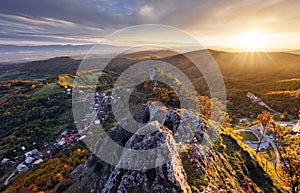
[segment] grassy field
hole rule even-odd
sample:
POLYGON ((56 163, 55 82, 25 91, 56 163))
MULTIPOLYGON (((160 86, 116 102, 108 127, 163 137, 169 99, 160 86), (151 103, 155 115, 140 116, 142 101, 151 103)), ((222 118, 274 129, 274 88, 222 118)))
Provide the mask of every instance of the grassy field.
MULTIPOLYGON (((59 88, 57 84, 58 84, 63 87, 66 86, 74 86, 75 75, 71 74, 63 74, 58 76, 58 78, 57 83, 52 82, 42 87, 35 92, 34 92, 33 96, 39 96, 53 94, 57 93, 61 93, 63 92, 63 88, 59 88)), ((90 73, 85 73, 81 74, 76 77, 77 84, 82 85, 88 85, 86 86, 92 85, 96 85, 98 79, 101 77, 100 79, 101 83, 105 85, 109 83, 111 81, 108 77, 104 76, 102 76, 106 74, 102 72, 92 72, 90 73)))
POLYGON ((96 85, 98 78, 104 74, 103 72, 88 72, 86 73, 82 73, 76 76, 71 74, 67 74, 61 75, 58 77, 58 84, 60 84, 62 86, 74 86, 74 81, 76 77, 76 84, 81 85, 96 85))
POLYGON ((91 82, 96 82, 100 76, 104 74, 103 72, 96 72, 92 73, 84 74, 84 79, 85 77, 86 81, 91 82))
POLYGON ((33 96, 38 97, 36 96, 46 95, 58 93, 62 93, 63 91, 63 89, 58 87, 59 86, 55 83, 51 83, 49 84, 44 86, 35 92, 34 92, 33 96))
POLYGON ((10 71, 5 71, 0 73, 0 81, 11 80, 43 80, 48 78, 52 76, 46 73, 48 72, 46 71, 42 73, 33 73, 28 71, 14 70, 8 70, 10 71))
POLYGON ((240 131, 239 133, 242 137, 244 141, 258 141, 258 139, 252 132, 244 131, 240 131))
POLYGON ((14 71, 7 71, 3 73, 0 74, 0 80, 7 79, 7 77, 13 76, 21 74, 21 72, 16 70, 14 71))
POLYGON ((247 123, 242 123, 234 124, 233 127, 234 130, 237 130, 251 127, 259 123, 257 122, 259 121, 255 120, 254 121, 247 123))

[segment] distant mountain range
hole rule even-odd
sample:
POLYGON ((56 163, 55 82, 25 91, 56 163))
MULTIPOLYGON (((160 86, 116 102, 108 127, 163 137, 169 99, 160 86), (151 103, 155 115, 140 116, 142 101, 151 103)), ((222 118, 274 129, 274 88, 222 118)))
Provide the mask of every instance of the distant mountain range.
MULTIPOLYGON (((214 50, 219 51, 231 52, 236 53, 240 53, 244 51, 239 50, 241 49, 231 47, 217 46, 205 46, 206 49, 214 50)), ((298 49, 281 48, 275 48, 273 49, 269 49, 265 51, 261 51, 264 52, 282 52, 289 53, 300 54, 300 50, 298 49)))
POLYGON ((0 52, 3 52, 8 51, 6 52, 13 51, 23 51, 40 50, 44 50, 61 49, 67 49, 71 50, 82 49, 88 49, 92 47, 93 45, 94 44, 78 45, 69 45, 71 44, 63 45, 44 45, 30 46, 26 46, 12 45, 0 44, 0 52))
MULTIPOLYGON (((280 52, 263 52, 235 53, 220 51, 208 50, 218 65, 222 73, 225 78, 248 80, 277 80, 289 78, 295 78, 300 77, 300 55, 280 52)), ((207 51, 203 50, 189 52, 184 54, 179 54, 175 52, 167 50, 152 50, 150 51, 141 51, 117 56, 111 60, 108 70, 111 70, 121 72, 133 64, 149 59, 156 60, 161 60, 174 65, 185 72, 192 79, 199 78, 199 73, 195 66, 189 61, 188 57, 199 58, 201 61, 207 55, 207 51)), ((12 71, 16 70, 22 72, 28 72, 55 75, 62 73, 68 73, 76 71, 81 61, 73 57, 66 56, 62 57, 57 57, 50 59, 30 62, 0 65, 0 71, 12 71)), ((53 49, 59 50, 58 48, 76 49, 75 47, 67 45, 68 46, 47 46, 35 48, 36 49, 43 49, 50 52, 53 49)), ((80 50, 89 49, 92 45, 86 45, 84 46, 80 46, 80 50)), ((9 47, 13 50, 22 49, 17 46, 4 46, 9 47)), ((14 79, 21 78, 15 73, 16 77, 9 76, 10 79, 14 79)), ((26 47, 24 48, 32 49, 32 47, 26 47)), ((0 46, 0 51, 4 48, 0 46)), ((97 62, 100 61, 96 58, 97 62)))
MULTIPOLYGON (((95 44, 77 45, 73 45, 69 44, 65 45, 42 45, 28 46, 12 45, 0 44, 0 64, 14 63, 18 63, 46 59, 63 56, 71 56, 77 58, 81 58, 85 56, 88 52, 95 44)), ((103 55, 108 55, 118 53, 119 50, 125 47, 121 46, 117 46, 105 44, 96 44, 101 51, 103 55)), ((213 46, 208 46, 207 49, 211 50, 227 52, 232 53, 242 53, 237 49, 229 47, 213 46)), ((274 49, 269 52, 283 52, 287 53, 300 54, 300 50, 284 49, 274 49)), ((192 48, 188 50, 193 50, 192 48)))
MULTIPOLYGON (((15 63, 47 59, 55 57, 64 56, 70 56, 78 58, 82 58, 94 45, 93 44, 83 45, 47 45, 29 46, 7 45, 0 44, 0 64, 15 63)), ((121 47, 117 46, 110 45, 104 44, 96 44, 101 51, 103 55, 114 53, 121 47)))
POLYGON ((290 53, 299 54, 300 54, 300 50, 293 50, 289 51, 290 53))
POLYGON ((191 57, 199 61, 214 59, 221 71, 223 76, 226 78, 232 78, 246 80, 260 80, 267 79, 269 80, 291 78, 296 78, 300 76, 300 55, 290 53, 278 52, 251 52, 247 53, 235 52, 237 53, 212 50, 208 50, 212 57, 213 58, 208 57, 208 54, 206 50, 201 50, 180 54, 170 51, 145 51, 122 55, 114 58, 111 62, 109 66, 110 69, 118 71, 123 71, 133 64, 145 60, 151 59, 164 61, 174 65, 183 71, 187 75, 193 79, 195 78, 199 78, 199 74, 198 70, 189 59, 191 57))

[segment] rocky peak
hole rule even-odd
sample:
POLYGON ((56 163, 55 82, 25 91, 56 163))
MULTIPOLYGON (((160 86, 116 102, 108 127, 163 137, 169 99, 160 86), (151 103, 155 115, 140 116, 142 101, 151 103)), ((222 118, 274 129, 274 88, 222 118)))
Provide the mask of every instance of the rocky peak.
POLYGON ((99 160, 96 172, 98 176, 93 185, 88 187, 93 192, 118 192, 122 193, 139 192, 170 192, 174 193, 185 192, 189 193, 191 190, 187 182, 187 175, 183 167, 181 159, 177 150, 178 143, 182 142, 182 139, 192 139, 198 141, 192 136, 196 135, 203 136, 206 128, 202 119, 194 113, 187 110, 168 108, 156 102, 147 102, 134 117, 136 122, 141 123, 142 127, 140 127, 128 120, 123 121, 114 128, 108 131, 108 137, 101 144, 94 153, 97 155, 104 153, 106 161, 113 163, 112 165, 99 160), (130 127, 130 131, 125 130, 122 126, 130 127), (189 119, 189 123, 185 124, 183 119, 189 119))
POLYGON ((147 124, 139 130, 129 139, 125 145, 127 149, 123 153, 118 165, 110 175, 102 192, 169 192, 191 192, 190 188, 187 182, 187 177, 182 165, 181 160, 177 151, 175 141, 170 130, 163 126, 159 122, 155 121, 147 124), (133 154, 129 153, 130 149, 139 150, 147 150, 163 146, 161 145, 166 145, 167 149, 164 151, 157 154, 146 154, 149 156, 142 156, 142 159, 138 159, 144 166, 145 169, 141 170, 128 170, 123 168, 133 164, 134 159, 133 154), (146 168, 153 163, 158 163, 158 167, 148 169, 146 168), (168 156, 168 162, 160 166, 159 163, 168 156), (150 131, 150 134, 144 135, 139 135, 139 132, 145 132, 141 130, 150 131))

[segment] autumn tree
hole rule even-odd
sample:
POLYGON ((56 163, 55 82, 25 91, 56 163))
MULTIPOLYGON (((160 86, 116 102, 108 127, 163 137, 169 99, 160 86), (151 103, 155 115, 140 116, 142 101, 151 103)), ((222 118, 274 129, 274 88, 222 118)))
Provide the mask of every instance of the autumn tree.
POLYGON ((231 119, 227 112, 226 111, 226 106, 219 100, 215 98, 210 98, 206 96, 199 96, 198 99, 200 111, 200 113, 206 117, 207 118, 222 124, 223 127, 229 127, 230 125, 231 119))
POLYGON ((273 126, 274 120, 272 116, 269 112, 264 111, 263 113, 259 114, 257 118, 258 118, 259 123, 261 124, 262 128, 261 134, 259 138, 259 142, 256 150, 256 153, 258 153, 259 149, 263 139, 264 139, 266 131, 267 126, 269 125, 270 128, 271 123, 273 126))
POLYGON ((284 177, 284 181, 291 187, 292 191, 292 193, 298 193, 300 190, 300 140, 299 136, 298 136, 291 134, 291 128, 276 126, 273 130, 274 133, 278 140, 279 144, 278 150, 282 162, 282 174, 280 174, 284 177))

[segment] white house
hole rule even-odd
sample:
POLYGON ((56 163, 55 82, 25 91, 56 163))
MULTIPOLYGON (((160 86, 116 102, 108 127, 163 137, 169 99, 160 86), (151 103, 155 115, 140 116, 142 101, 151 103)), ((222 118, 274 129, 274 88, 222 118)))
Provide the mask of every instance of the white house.
POLYGON ((289 127, 293 126, 293 123, 290 121, 276 121, 276 123, 283 127, 289 127))
POLYGON ((18 165, 17 168, 17 169, 19 173, 24 172, 30 169, 28 167, 22 163, 18 165))
POLYGON ((64 137, 62 140, 58 141, 58 144, 61 146, 65 144, 66 143, 64 137))
POLYGON ((97 119, 94 121, 95 125, 99 125, 100 124, 100 120, 98 119, 97 119))
POLYGON ((32 163, 35 159, 35 158, 28 156, 27 158, 26 156, 25 163, 28 164, 32 163))
POLYGON ((240 120, 239 118, 239 123, 249 123, 251 120, 247 118, 241 118, 240 120))
POLYGON ((28 157, 35 154, 39 152, 37 149, 34 149, 30 151, 25 153, 25 156, 28 157))
POLYGON ((68 132, 69 131, 65 130, 61 133, 62 136, 67 134, 68 132))
POLYGON ((82 136, 76 140, 78 141, 82 140, 88 136, 84 135, 82 136))
POLYGON ((1 164, 5 164, 9 162, 11 160, 7 158, 3 158, 3 161, 2 159, 1 164))
POLYGON ((41 163, 42 161, 43 163, 43 159, 39 159, 35 161, 34 161, 33 165, 37 165, 41 163))
POLYGON ((299 120, 292 130, 292 131, 296 133, 300 133, 300 120, 299 120))

